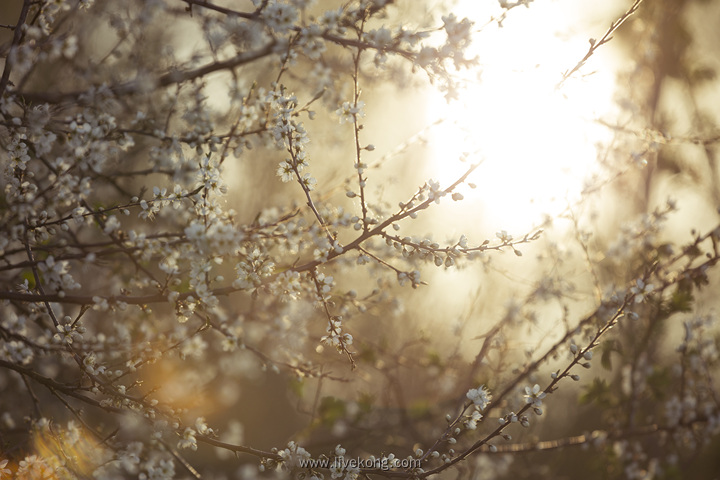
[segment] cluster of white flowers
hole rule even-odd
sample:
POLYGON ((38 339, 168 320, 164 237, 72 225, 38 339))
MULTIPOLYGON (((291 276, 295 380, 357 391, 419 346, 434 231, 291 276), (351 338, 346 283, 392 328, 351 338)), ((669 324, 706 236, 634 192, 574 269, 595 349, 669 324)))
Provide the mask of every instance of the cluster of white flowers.
POLYGON ((332 346, 341 352, 347 350, 347 347, 353 343, 353 338, 351 334, 342 332, 342 317, 338 316, 331 318, 326 329, 327 335, 321 337, 321 343, 332 346))
POLYGON ((266 254, 262 254, 259 249, 255 248, 246 255, 243 261, 239 262, 236 266, 237 278, 233 283, 233 287, 240 289, 251 289, 260 286, 262 279, 273 273, 274 269, 274 264, 266 254))
POLYGON ((2 348, 2 357, 21 365, 25 365, 29 364, 33 361, 35 354, 34 350, 30 346, 23 342, 16 340, 11 340, 11 341, 3 343, 2 348))
POLYGON ((83 338, 82 334, 86 331, 84 327, 73 322, 72 321, 71 317, 67 316, 63 319, 64 323, 56 326, 57 332, 53 335, 53 340, 60 343, 71 344, 75 341, 81 341, 83 338))
POLYGON ((542 391, 539 385, 535 384, 533 387, 525 386, 525 392, 524 396, 526 404, 531 404, 536 414, 541 415, 542 413, 542 400, 546 397, 546 392, 542 391))
POLYGON ((453 13, 442 18, 447 36, 447 40, 440 50, 440 54, 444 57, 452 59, 457 68, 467 65, 468 60, 464 58, 464 54, 465 50, 471 42, 473 22, 466 18, 459 21, 453 13))
POLYGON ((171 458, 154 457, 152 460, 145 463, 145 471, 141 473, 138 477, 141 480, 167 480, 175 478, 175 464, 171 458))
POLYGON ((630 292, 633 294, 635 303, 640 303, 646 300, 649 294, 654 290, 654 286, 651 284, 647 284, 641 279, 636 279, 635 286, 631 287, 630 292))
POLYGON ((335 112, 339 117, 341 124, 346 123, 357 123, 358 118, 361 118, 365 116, 364 107, 365 103, 363 101, 359 101, 355 103, 345 101, 335 112))
POLYGON ((312 458, 310 453, 302 447, 291 441, 285 449, 278 452, 278 453, 281 458, 281 464, 284 469, 291 470, 297 468, 306 466, 306 462, 312 458))
POLYGON ((295 6, 277 1, 272 1, 264 10, 265 23, 272 32, 282 34, 288 32, 295 24, 299 16, 299 12, 295 6))
POLYGON ((492 396, 489 390, 485 385, 482 385, 477 388, 472 388, 466 393, 466 397, 473 402, 474 405, 478 407, 480 411, 484 411, 488 406, 492 400, 492 396))
POLYGON ((178 443, 178 448, 184 449, 189 448, 193 450, 197 450, 197 441, 196 437, 197 432, 190 427, 186 427, 182 435, 181 439, 178 443))
POLYGON ((39 263, 38 268, 42 274, 47 286, 53 291, 58 292, 59 296, 64 296, 65 292, 69 290, 76 290, 81 288, 81 286, 70 273, 70 267, 69 262, 65 261, 56 262, 54 256, 50 255, 44 262, 39 263))

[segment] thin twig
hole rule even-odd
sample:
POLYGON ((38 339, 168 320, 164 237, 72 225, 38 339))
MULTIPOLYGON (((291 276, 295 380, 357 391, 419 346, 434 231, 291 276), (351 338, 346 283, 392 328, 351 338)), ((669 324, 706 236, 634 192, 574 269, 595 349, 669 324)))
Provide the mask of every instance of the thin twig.
POLYGON ((613 38, 612 35, 625 21, 637 11, 643 0, 635 0, 632 6, 619 18, 613 22, 609 28, 601 38, 600 40, 590 39, 590 47, 585 55, 573 68, 568 71, 564 72, 562 78, 555 88, 557 89, 561 88, 567 79, 568 79, 581 68, 583 67, 586 62, 595 52, 599 47, 607 43, 613 38))
MULTIPOLYGON (((23 34, 23 29, 20 27, 25 24, 30 7, 33 2, 30 0, 24 0, 17 24, 14 28, 14 33, 11 47, 10 48, 10 52, 20 44, 23 34)), ((5 61, 4 69, 1 77, 0 78, 0 98, 2 98, 4 94, 9 81, 10 74, 12 69, 11 55, 9 54, 5 61)))

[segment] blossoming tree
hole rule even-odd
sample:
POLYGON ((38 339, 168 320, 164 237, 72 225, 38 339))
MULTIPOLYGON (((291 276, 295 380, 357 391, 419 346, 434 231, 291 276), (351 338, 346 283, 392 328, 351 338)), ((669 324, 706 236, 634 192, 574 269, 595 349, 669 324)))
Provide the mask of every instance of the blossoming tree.
MULTIPOLYGON (((160 0, 101 2, 86 0, 17 0, 3 5, 4 63, 0 80, 0 136, 3 191, 0 204, 0 478, 436 478, 523 475, 537 464, 594 478, 676 478, 686 471, 701 475, 712 467, 690 467, 689 458, 705 461, 720 428, 717 339, 707 291, 717 287, 720 228, 710 223, 674 245, 664 231, 677 206, 671 201, 645 205, 639 219, 605 237, 595 216, 580 214, 619 185, 639 183, 669 140, 653 122, 616 129, 645 136, 606 147, 606 169, 560 217, 573 225, 564 238, 531 226, 523 233, 500 231, 474 242, 468 232, 447 240, 432 230, 432 210, 460 206, 482 161, 474 152, 463 154, 468 167, 447 185, 431 179, 381 184, 382 172, 413 148, 417 138, 394 138, 394 148, 376 149, 367 130, 382 122, 373 92, 387 84, 405 86, 428 81, 450 99, 463 95, 458 74, 481 64, 468 50, 485 27, 447 11, 424 10, 424 2, 371 0, 341 2, 160 0), (507 271, 501 261, 509 257, 540 272, 488 297, 456 298, 468 311, 456 325, 428 331, 418 298, 437 295, 430 271, 471 271, 490 282, 507 271), (561 465, 553 453, 581 447, 587 449, 561 465), (536 335, 542 322, 550 326, 547 335, 536 335), (515 461, 526 454, 534 463, 515 461)), ((576 75, 643 5, 637 0, 581 58, 571 59, 558 87, 576 75)), ((499 25, 532 1, 499 2, 487 25, 499 25)), ((712 146, 711 137, 693 136, 679 142, 712 146)))

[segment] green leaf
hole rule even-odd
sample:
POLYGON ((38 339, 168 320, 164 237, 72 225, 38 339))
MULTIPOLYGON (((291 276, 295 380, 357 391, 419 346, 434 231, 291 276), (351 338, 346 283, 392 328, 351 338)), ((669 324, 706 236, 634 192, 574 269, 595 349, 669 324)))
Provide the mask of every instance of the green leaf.
POLYGON ((319 415, 322 422, 327 425, 331 425, 344 416, 346 411, 346 405, 344 401, 335 397, 327 396, 321 399, 319 410, 319 415))
POLYGON ((611 355, 612 351, 603 349, 601 357, 601 366, 606 370, 610 371, 612 370, 612 366, 611 355))
POLYGON ((579 403, 584 405, 585 404, 596 403, 601 406, 609 407, 612 403, 612 397, 609 386, 604 379, 593 378, 593 383, 585 388, 585 392, 580 396, 579 403))
POLYGON ((601 348, 601 364, 604 369, 610 371, 612 370, 611 355, 614 351, 622 355, 622 345, 618 341, 614 340, 609 340, 602 343, 601 348))
POLYGON ((426 400, 418 400, 409 405, 408 411, 409 415, 413 418, 423 418, 429 412, 431 407, 431 403, 426 400))
POLYGON ((363 391, 360 395, 357 401, 360 411, 366 413, 370 413, 372 410, 375 398, 372 394, 363 391))
POLYGON ((377 356, 376 351, 372 348, 367 347, 363 347, 360 351, 355 357, 358 361, 362 361, 370 364, 374 364, 377 360, 377 356))
POLYGON ((698 246, 694 244, 691 244, 686 247, 684 251, 685 255, 692 259, 692 258, 696 258, 702 255, 702 252, 698 246))
POLYGON ((303 396, 305 383, 303 380, 295 378, 290 378, 288 383, 290 391, 296 395, 297 397, 302 398, 303 396))
POLYGON ((717 73, 714 68, 710 66, 706 66, 702 65, 694 68, 691 73, 690 77, 692 81, 696 83, 705 82, 709 82, 714 81, 717 77, 717 73))
POLYGON ((428 366, 432 366, 443 367, 443 364, 442 359, 438 353, 434 351, 428 353, 428 366))
POLYGON ((662 400, 667 397, 667 389, 673 385, 673 378, 669 368, 655 368, 650 375, 647 376, 647 383, 655 398, 662 400))
POLYGON ((673 294, 670 300, 669 305, 670 313, 681 312, 686 312, 691 311, 694 298, 691 289, 687 288, 682 288, 680 285, 677 290, 673 294))
POLYGON ((22 272, 21 277, 23 281, 26 280, 28 281, 28 285, 30 289, 36 288, 35 287, 35 279, 33 274, 31 270, 26 270, 22 272))

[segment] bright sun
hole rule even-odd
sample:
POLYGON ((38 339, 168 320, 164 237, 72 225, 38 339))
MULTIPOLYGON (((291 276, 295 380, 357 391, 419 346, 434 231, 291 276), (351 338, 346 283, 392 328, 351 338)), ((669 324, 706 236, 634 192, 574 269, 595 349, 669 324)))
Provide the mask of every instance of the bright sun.
MULTIPOLYGON (((460 94, 460 100, 447 104, 441 96, 430 98, 430 120, 445 119, 431 137, 433 165, 430 174, 448 186, 469 167, 459 159, 464 152, 470 152, 469 162, 484 161, 469 180, 478 186, 472 191, 462 190, 466 198, 493 225, 510 230, 526 229, 539 224, 544 214, 557 214, 563 211, 570 200, 578 196, 597 156, 596 145, 608 140, 608 132, 594 121, 611 110, 615 79, 606 56, 595 54, 585 67, 560 88, 556 88, 563 72, 574 67, 588 48, 588 40, 592 34, 601 35, 612 19, 581 26, 579 13, 586 18, 593 14, 592 3, 584 0, 561 0, 552 2, 534 2, 529 9, 521 7, 511 11, 501 27, 490 23, 477 36, 471 52, 479 57, 482 70, 466 75, 467 89, 460 94), (557 31, 572 24, 572 31, 557 31)), ((497 3, 461 0, 456 16, 467 16, 479 25, 498 12, 497 3)))

